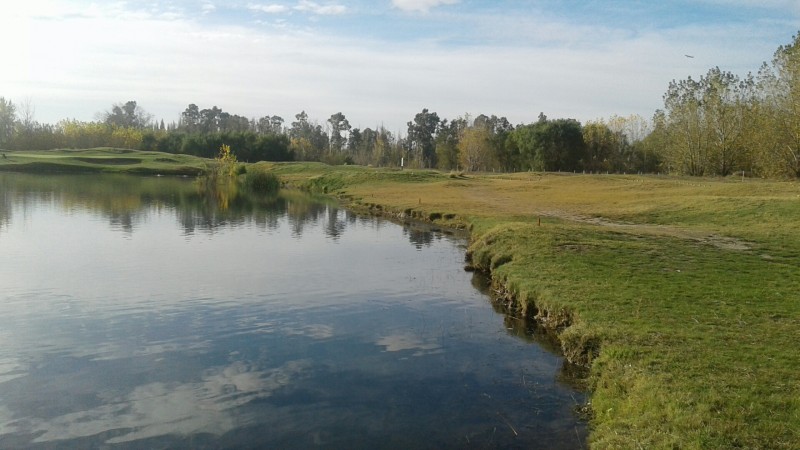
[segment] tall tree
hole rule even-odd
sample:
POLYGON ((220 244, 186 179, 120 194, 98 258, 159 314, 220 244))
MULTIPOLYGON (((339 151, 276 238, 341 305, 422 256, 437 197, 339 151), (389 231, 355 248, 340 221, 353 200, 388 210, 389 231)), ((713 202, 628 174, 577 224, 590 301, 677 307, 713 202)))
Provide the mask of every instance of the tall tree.
POLYGON ((510 137, 515 147, 519 150, 523 169, 529 169, 539 171, 571 171, 578 170, 585 153, 585 147, 580 123, 573 119, 563 119, 549 120, 541 113, 539 119, 536 123, 517 127, 510 133, 510 137))
POLYGON ((351 126, 346 118, 340 111, 331 115, 328 121, 331 127, 330 142, 330 151, 337 152, 341 151, 347 138, 342 136, 342 132, 346 132, 351 129, 351 126))
POLYGON ((703 103, 707 128, 709 135, 709 172, 717 175, 726 176, 739 169, 751 166, 744 142, 754 83, 752 76, 748 76, 745 80, 741 80, 730 72, 723 72, 717 67, 709 71, 703 81, 703 103))
POLYGON ((17 127, 20 132, 30 134, 36 127, 38 125, 35 120, 35 108, 30 99, 28 98, 18 105, 17 112, 18 119, 17 122, 17 127))
POLYGON ((270 131, 274 134, 283 134, 283 129, 284 120, 281 116, 274 115, 269 118, 270 131))
POLYGON ((302 111, 294 116, 297 121, 291 122, 291 127, 289 131, 290 137, 295 138, 308 138, 311 133, 311 126, 308 120, 308 116, 306 112, 302 111))
POLYGON ((745 141, 748 122, 753 105, 755 84, 752 75, 743 80, 729 72, 725 72, 716 67, 696 81, 690 77, 679 82, 671 81, 665 100, 668 146, 667 161, 674 170, 690 175, 728 175, 741 168, 751 166, 745 141))
POLYGON ((771 66, 764 65, 759 73, 759 87, 765 100, 760 112, 760 122, 772 131, 771 136, 762 136, 764 148, 759 158, 764 171, 770 175, 800 178, 800 33, 794 36, 792 43, 778 48, 774 55, 771 66))
POLYGON ((467 119, 459 117, 448 122, 447 118, 440 122, 435 141, 435 148, 437 159, 437 168, 444 170, 449 170, 456 169, 460 167, 458 143, 463 131, 467 128, 467 119))
POLYGON ((382 125, 377 128, 373 154, 373 159, 377 165, 384 166, 390 166, 399 165, 400 160, 400 156, 397 150, 399 146, 391 132, 382 125))
POLYGON ((491 139, 492 135, 491 131, 488 126, 484 124, 467 128, 463 130, 459 139, 457 146, 459 153, 459 160, 462 168, 467 171, 471 171, 488 170, 493 164, 493 156, 491 139))
POLYGON ((245 132, 250 130, 250 120, 243 116, 232 114, 225 112, 220 113, 219 131, 224 132, 245 132))
POLYGON ((272 132, 271 122, 269 116, 262 116, 254 125, 255 131, 259 134, 263 135, 268 134, 272 132))
POLYGON ((289 135, 292 140, 293 147, 300 158, 307 160, 319 160, 324 152, 328 147, 328 137, 320 125, 308 122, 308 115, 302 111, 294 116, 296 121, 292 122, 289 135))
POLYGON ((624 135, 628 143, 634 144, 643 140, 652 132, 653 126, 649 120, 637 114, 633 114, 626 116, 612 115, 605 123, 612 132, 624 135))
POLYGON ((410 149, 423 167, 435 167, 436 162, 435 143, 435 137, 438 125, 440 121, 438 114, 429 112, 428 109, 423 109, 420 113, 416 114, 413 122, 408 122, 408 141, 411 147, 410 149))
POLYGON ((16 110, 14 105, 10 100, 6 100, 4 97, 0 97, 0 148, 5 148, 13 136, 16 119, 16 110))
POLYGON ((582 130, 584 142, 586 146, 586 154, 583 163, 583 168, 591 172, 605 172, 611 170, 613 165, 612 161, 612 157, 619 146, 617 141, 621 135, 615 133, 602 121, 596 122, 589 122, 583 126, 582 130))
POLYGON ((220 108, 214 106, 210 109, 204 109, 199 112, 199 130, 203 133, 218 133, 221 129, 220 125, 222 118, 221 116, 223 112, 220 108))
POLYGON ((103 120, 106 124, 124 128, 133 128, 140 129, 150 127, 152 116, 139 106, 136 101, 131 100, 123 104, 113 104, 111 110, 102 114, 103 120))
POLYGON ((199 130, 200 118, 200 112, 199 107, 195 104, 190 104, 181 114, 181 125, 186 131, 191 132, 196 132, 199 130))
POLYGON ((514 128, 507 119, 506 117, 498 117, 495 115, 488 116, 481 114, 474 120, 474 126, 486 128, 490 134, 489 145, 492 156, 493 165, 500 170, 511 171, 515 169, 518 164, 518 153, 513 145, 509 145, 508 138, 509 134, 514 128))
POLYGON ((681 173, 698 176, 705 174, 708 161, 708 136, 704 123, 704 115, 701 83, 689 77, 684 80, 670 82, 667 92, 664 97, 665 109, 667 116, 668 153, 666 158, 670 171, 675 170, 681 173))
POLYGON ((660 109, 655 112, 651 121, 642 118, 637 120, 641 120, 647 125, 640 129, 645 131, 638 133, 629 134, 625 131, 625 135, 631 143, 634 162, 633 170, 639 172, 655 173, 664 171, 666 168, 663 158, 667 153, 668 142, 667 123, 665 111, 660 109), (639 136, 637 139, 630 136, 639 136))
POLYGON ((349 152, 354 154, 359 152, 363 148, 364 142, 364 136, 359 128, 351 128, 349 134, 347 142, 347 148, 349 152))

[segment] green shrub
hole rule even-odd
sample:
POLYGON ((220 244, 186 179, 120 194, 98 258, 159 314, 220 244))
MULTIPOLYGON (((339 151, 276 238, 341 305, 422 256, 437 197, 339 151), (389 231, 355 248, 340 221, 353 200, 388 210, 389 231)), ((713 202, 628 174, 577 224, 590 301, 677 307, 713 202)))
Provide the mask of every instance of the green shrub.
POLYGON ((245 175, 245 186, 253 192, 265 194, 276 193, 280 187, 280 181, 278 177, 272 173, 260 171, 248 171, 245 175))

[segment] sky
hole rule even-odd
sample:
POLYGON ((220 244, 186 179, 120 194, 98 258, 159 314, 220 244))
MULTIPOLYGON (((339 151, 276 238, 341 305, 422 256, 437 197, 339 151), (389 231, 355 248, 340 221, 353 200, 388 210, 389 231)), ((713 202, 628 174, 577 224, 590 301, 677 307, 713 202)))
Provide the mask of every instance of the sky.
POLYGON ((800 0, 700 0, 686 1, 616 0, 494 0, 200 0, 89 1, 7 0, 0 7, 0 95, 18 106, 26 104, 40 123, 55 123, 65 118, 92 121, 116 104, 134 100, 157 120, 176 121, 190 103, 252 118, 278 114, 289 124, 301 110, 321 125, 334 113, 342 112, 354 128, 383 127, 403 135, 408 121, 425 108, 446 119, 479 114, 506 116, 512 124, 535 122, 541 111, 550 118, 572 118, 583 121, 636 114, 649 118, 662 104, 669 81, 702 76, 715 66, 742 76, 755 71, 800 30, 800 0))

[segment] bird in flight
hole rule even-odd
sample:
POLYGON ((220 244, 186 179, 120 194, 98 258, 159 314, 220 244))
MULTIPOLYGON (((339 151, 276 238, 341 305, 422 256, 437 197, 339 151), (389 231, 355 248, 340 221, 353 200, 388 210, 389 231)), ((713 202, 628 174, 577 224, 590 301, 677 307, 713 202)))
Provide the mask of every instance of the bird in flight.
POLYGON ((694 56, 692 55, 685 54, 685 57, 690 58, 692 58, 693 60, 694 56))

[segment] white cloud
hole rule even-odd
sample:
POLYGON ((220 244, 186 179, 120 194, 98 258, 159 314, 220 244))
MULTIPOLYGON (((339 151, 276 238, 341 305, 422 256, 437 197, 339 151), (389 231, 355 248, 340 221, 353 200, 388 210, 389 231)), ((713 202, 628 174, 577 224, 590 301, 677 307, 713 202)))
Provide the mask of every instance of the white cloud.
MULTIPOLYGON (((252 118, 274 113, 289 120, 302 109, 319 122, 341 110, 355 128, 385 125, 393 132, 405 132, 405 123, 424 107, 437 112, 440 117, 452 119, 467 112, 504 115, 514 124, 534 121, 541 110, 550 117, 571 117, 581 120, 636 113, 648 117, 663 104, 661 98, 670 80, 702 75, 715 65, 742 75, 769 59, 779 44, 770 28, 741 24, 680 28, 634 32, 600 25, 577 25, 551 17, 460 17, 459 26, 472 31, 484 45, 448 47, 431 41, 394 42, 338 37, 334 31, 321 35, 307 29, 301 32, 268 24, 253 30, 240 25, 212 25, 195 23, 187 18, 166 20, 157 15, 128 17, 114 11, 98 11, 91 16, 69 15, 60 20, 34 18, 0 21, 0 42, 25 42, 7 48, 9 64, 0 74, 1 95, 16 101, 30 96, 40 121, 51 123, 70 117, 88 121, 113 103, 133 99, 159 119, 176 120, 188 103, 217 107, 252 118)), ((304 11, 320 13, 321 4, 307 2, 296 5, 304 11)))
POLYGON ((270 14, 274 14, 283 13, 289 11, 289 9, 287 6, 278 4, 268 4, 264 5, 260 4, 251 4, 247 7, 252 10, 266 13, 270 14))
POLYGON ((392 5, 397 8, 404 11, 411 11, 428 12, 431 8, 443 5, 450 5, 458 3, 460 0, 392 0, 392 5))
POLYGON ((323 5, 307 0, 301 0, 293 9, 304 12, 320 15, 339 15, 346 12, 346 6, 335 4, 329 4, 323 5))
POLYGON ((55 0, 30 0, 23 2, 9 2, 3 5, 3 12, 2 16, 18 19, 35 17, 44 18, 54 18, 59 17, 65 14, 76 14, 80 12, 80 8, 73 4, 66 3, 55 0))
POLYGON ((209 2, 206 2, 202 4, 201 11, 202 9, 203 14, 207 14, 212 13, 217 9, 215 5, 214 4, 209 2))
POLYGON ((795 14, 800 14, 800 3, 795 0, 703 0, 707 3, 714 5, 719 5, 737 8, 745 7, 750 8, 771 9, 779 11, 791 11, 795 14))

